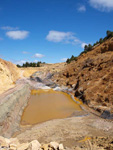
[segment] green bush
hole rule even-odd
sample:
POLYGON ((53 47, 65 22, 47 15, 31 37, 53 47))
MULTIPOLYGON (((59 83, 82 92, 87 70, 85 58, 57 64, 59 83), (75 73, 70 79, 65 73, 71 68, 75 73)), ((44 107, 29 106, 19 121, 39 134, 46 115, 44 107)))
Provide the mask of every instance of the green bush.
POLYGON ((77 61, 77 57, 76 57, 72 55, 70 59, 69 57, 66 62, 67 63, 69 64, 71 61, 77 61))
MULTIPOLYGON (((17 67, 39 67, 41 66, 39 65, 43 63, 40 61, 36 63, 34 62, 29 62, 31 63, 27 62, 22 65, 22 66, 18 64, 17 63, 17 67)), ((45 62, 44 63, 45 65, 45 62)))

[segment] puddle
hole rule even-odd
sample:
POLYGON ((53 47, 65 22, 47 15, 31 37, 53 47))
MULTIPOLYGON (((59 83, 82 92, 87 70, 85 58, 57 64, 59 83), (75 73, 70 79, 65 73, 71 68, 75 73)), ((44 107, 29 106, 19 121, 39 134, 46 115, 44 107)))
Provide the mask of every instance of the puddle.
POLYGON ((27 107, 24 110, 21 120, 21 125, 32 125, 43 122, 54 119, 64 118, 68 117, 76 111, 80 111, 81 109, 79 105, 72 100, 71 96, 63 92, 56 91, 50 90, 32 90, 31 92, 31 96, 28 103, 27 107))

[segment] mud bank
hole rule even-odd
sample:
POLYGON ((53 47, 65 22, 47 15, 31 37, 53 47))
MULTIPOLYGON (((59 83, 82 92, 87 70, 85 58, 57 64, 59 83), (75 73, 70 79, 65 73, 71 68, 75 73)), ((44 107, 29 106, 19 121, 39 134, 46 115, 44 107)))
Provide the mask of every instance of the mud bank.
POLYGON ((8 91, 2 95, 0 97, 0 135, 4 136, 5 137, 11 137, 13 133, 17 131, 19 129, 19 125, 21 117, 23 110, 27 104, 28 100, 28 98, 30 95, 30 86, 27 84, 20 84, 20 85, 8 91))

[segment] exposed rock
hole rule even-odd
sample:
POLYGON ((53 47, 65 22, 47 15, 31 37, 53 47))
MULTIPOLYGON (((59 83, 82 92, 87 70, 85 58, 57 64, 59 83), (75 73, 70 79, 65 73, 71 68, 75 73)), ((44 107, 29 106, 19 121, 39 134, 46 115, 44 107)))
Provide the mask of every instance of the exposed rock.
POLYGON ((16 66, 17 65, 15 65, 10 62, 3 60, 0 58, 0 93, 2 93, 10 88, 14 87, 15 86, 15 82, 18 78, 19 80, 20 75, 20 71, 19 70, 16 66))
POLYGON ((10 144, 9 149, 10 150, 16 150, 17 149, 17 145, 13 144, 10 144))
POLYGON ((63 144, 59 144, 59 150, 64 150, 63 144))
POLYGON ((29 145, 31 144, 28 143, 22 143, 24 144, 20 144, 17 149, 18 150, 32 150, 30 149, 29 149, 29 145))
POLYGON ((20 144, 17 138, 6 139, 6 138, 0 136, 0 149, 5 150, 64 150, 63 144, 60 144, 56 142, 51 142, 47 144, 42 144, 42 145, 36 140, 34 140, 29 143, 28 142, 26 143, 22 143, 20 144))
POLYGON ((113 112, 113 40, 111 39, 110 39, 105 42, 97 46, 91 51, 79 56, 77 60, 78 61, 74 61, 69 64, 68 63, 65 67, 59 74, 55 75, 54 74, 53 80, 54 80, 60 85, 65 85, 67 82, 67 86, 70 88, 71 86, 75 92, 75 96, 82 100, 84 102, 92 108, 96 109, 97 106, 106 106, 106 111, 109 107, 110 112, 113 112))
POLYGON ((59 144, 56 142, 50 142, 50 147, 54 148, 56 150, 59 148, 59 144))
POLYGON ((32 150, 39 150, 41 146, 41 144, 36 140, 35 140, 31 142, 29 146, 29 149, 32 150))

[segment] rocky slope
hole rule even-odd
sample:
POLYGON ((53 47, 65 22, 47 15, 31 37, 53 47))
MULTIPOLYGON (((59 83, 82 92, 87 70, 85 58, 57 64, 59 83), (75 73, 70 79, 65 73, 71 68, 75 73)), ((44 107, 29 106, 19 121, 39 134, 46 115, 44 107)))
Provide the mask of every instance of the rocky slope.
POLYGON ((73 62, 65 66, 65 68, 58 74, 54 76, 54 80, 56 80, 58 84, 62 85, 62 84, 73 88, 74 92, 76 97, 80 98, 83 102, 89 105, 90 107, 95 109, 101 112, 103 112, 103 110, 107 110, 108 116, 109 114, 109 110, 112 114, 113 110, 113 38, 108 40, 102 44, 98 45, 98 46, 93 48, 93 50, 89 52, 78 57, 77 61, 73 61, 73 62))
POLYGON ((20 77, 20 73, 18 68, 15 66, 17 65, 15 65, 10 62, 3 60, 0 58, 0 93, 4 92, 5 91, 10 88, 14 87, 15 83, 14 82, 20 77))

